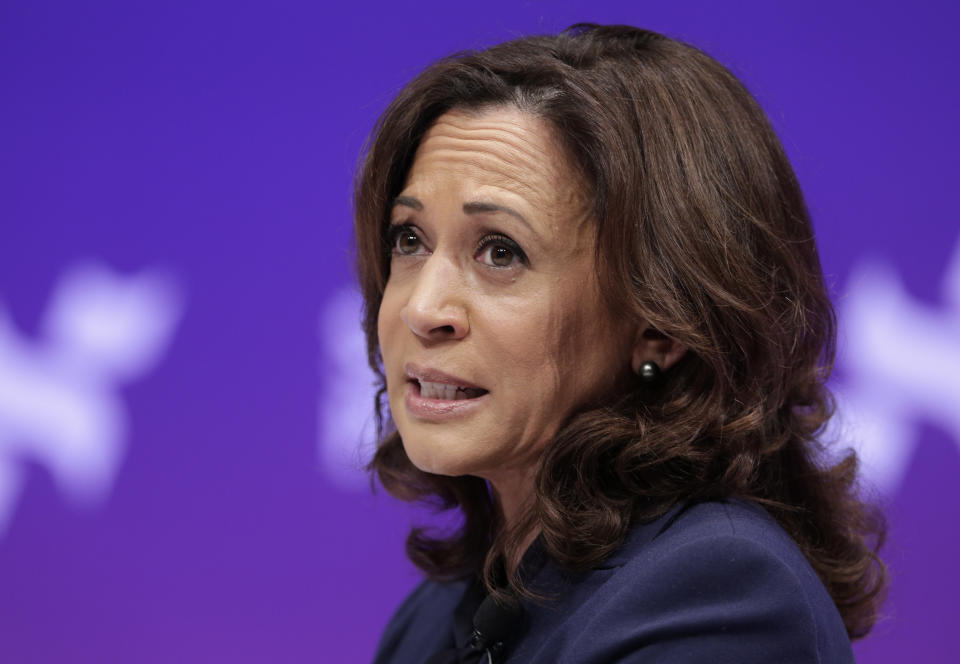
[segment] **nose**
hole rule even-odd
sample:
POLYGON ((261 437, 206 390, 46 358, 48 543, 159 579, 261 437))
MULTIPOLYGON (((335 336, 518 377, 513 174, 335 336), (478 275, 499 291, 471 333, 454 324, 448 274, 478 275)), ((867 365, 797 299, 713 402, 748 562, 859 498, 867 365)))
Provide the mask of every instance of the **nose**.
POLYGON ((435 341, 463 338, 469 331, 469 323, 463 295, 460 270, 452 261, 438 254, 434 254, 420 267, 410 296, 400 312, 401 318, 413 333, 426 340, 435 341))

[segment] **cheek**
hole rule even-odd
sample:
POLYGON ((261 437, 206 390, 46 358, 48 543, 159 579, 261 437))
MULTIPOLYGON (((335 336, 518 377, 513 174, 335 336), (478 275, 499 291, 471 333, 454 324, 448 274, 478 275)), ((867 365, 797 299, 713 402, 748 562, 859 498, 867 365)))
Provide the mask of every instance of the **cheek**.
POLYGON ((564 416, 559 410, 565 409, 563 368, 566 361, 563 342, 565 334, 565 324, 553 293, 548 289, 537 289, 537 293, 516 306, 504 307, 502 301, 496 310, 497 316, 486 316, 485 326, 497 333, 488 335, 492 343, 484 354, 495 366, 507 391, 512 419, 525 421, 525 429, 530 437, 550 426, 550 420, 564 416))
POLYGON ((601 296, 595 287, 584 288, 581 284, 578 288, 567 288, 554 309, 552 329, 553 333, 548 339, 559 391, 558 399, 570 407, 576 407, 596 397, 597 393, 612 385, 620 362, 622 340, 619 335, 612 332, 611 316, 599 306, 601 296))
POLYGON ((491 358, 496 357, 499 370, 513 382, 529 385, 530 389, 537 389, 541 386, 545 365, 552 364, 554 360, 553 348, 552 317, 548 308, 541 302, 534 301, 514 308, 500 308, 496 317, 487 317, 486 325, 497 333, 490 336, 496 347, 491 354, 491 358))

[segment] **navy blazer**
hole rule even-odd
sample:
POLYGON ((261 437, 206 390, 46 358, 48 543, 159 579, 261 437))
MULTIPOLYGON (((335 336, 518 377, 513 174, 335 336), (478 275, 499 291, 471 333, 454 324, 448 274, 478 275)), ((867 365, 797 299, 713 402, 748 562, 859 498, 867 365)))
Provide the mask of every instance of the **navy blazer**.
MULTIPOLYGON (((506 653, 509 664, 709 663, 714 664, 837 664, 854 662, 850 643, 836 605, 794 541, 763 508, 749 502, 734 500, 679 505, 658 520, 632 527, 624 545, 601 566, 584 573, 565 573, 547 559, 529 581, 534 591, 551 593, 551 601, 539 604, 524 602, 528 620, 506 653)), ((464 635, 454 633, 454 612, 468 588, 468 581, 444 583, 425 581, 405 600, 387 626, 373 664, 422 664, 431 654, 463 643, 464 635)), ((536 541, 524 558, 525 567, 539 545, 536 541)))

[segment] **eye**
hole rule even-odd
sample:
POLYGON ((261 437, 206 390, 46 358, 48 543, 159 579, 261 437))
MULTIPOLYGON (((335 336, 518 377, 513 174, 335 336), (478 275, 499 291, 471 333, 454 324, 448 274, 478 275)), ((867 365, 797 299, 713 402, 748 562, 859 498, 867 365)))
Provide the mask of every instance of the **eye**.
POLYGON ((508 237, 501 235, 491 235, 483 238, 480 242, 478 248, 478 258, 485 264, 497 268, 508 268, 518 264, 526 262, 526 257, 518 245, 508 237))
POLYGON ((388 235, 391 253, 399 255, 416 255, 422 247, 422 241, 414 228, 407 225, 395 225, 390 227, 388 235))

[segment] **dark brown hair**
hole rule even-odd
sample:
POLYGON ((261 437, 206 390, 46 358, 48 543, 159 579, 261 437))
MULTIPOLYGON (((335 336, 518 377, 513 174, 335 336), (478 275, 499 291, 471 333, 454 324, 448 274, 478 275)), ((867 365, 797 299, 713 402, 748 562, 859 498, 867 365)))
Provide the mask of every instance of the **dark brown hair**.
MULTIPOLYGON (((462 527, 453 534, 436 534, 414 527, 407 541, 408 556, 434 579, 453 578, 481 571, 494 592, 507 560, 517 561, 524 537, 539 527, 549 557, 566 569, 586 569, 601 562, 621 544, 632 521, 656 518, 680 500, 738 497, 761 503, 796 541, 832 595, 852 639, 866 635, 874 623, 886 583, 885 569, 876 552, 883 540, 883 518, 857 496, 857 458, 852 452, 830 464, 819 436, 834 407, 825 383, 835 355, 835 316, 826 289, 806 206, 797 179, 765 114, 743 85, 721 64, 695 48, 653 32, 625 26, 576 25, 559 35, 523 38, 480 51, 459 54, 433 64, 402 89, 377 123, 355 189, 355 216, 359 277, 365 302, 364 323, 370 364, 381 382, 376 406, 381 441, 370 466, 389 493, 406 500, 423 500, 463 512, 462 527), (573 413, 545 452, 537 475, 535 501, 520 524, 506 529, 483 479, 426 474, 412 465, 389 418, 383 418, 385 385, 377 337, 377 316, 391 266, 384 236, 391 203, 402 188, 422 136, 439 116, 450 109, 482 109, 493 106, 513 106, 550 122, 584 180, 596 224, 597 267, 609 305, 679 341, 689 349, 655 391, 631 390, 602 408, 573 413)), ((521 593, 522 581, 515 575, 505 580, 521 593)))

